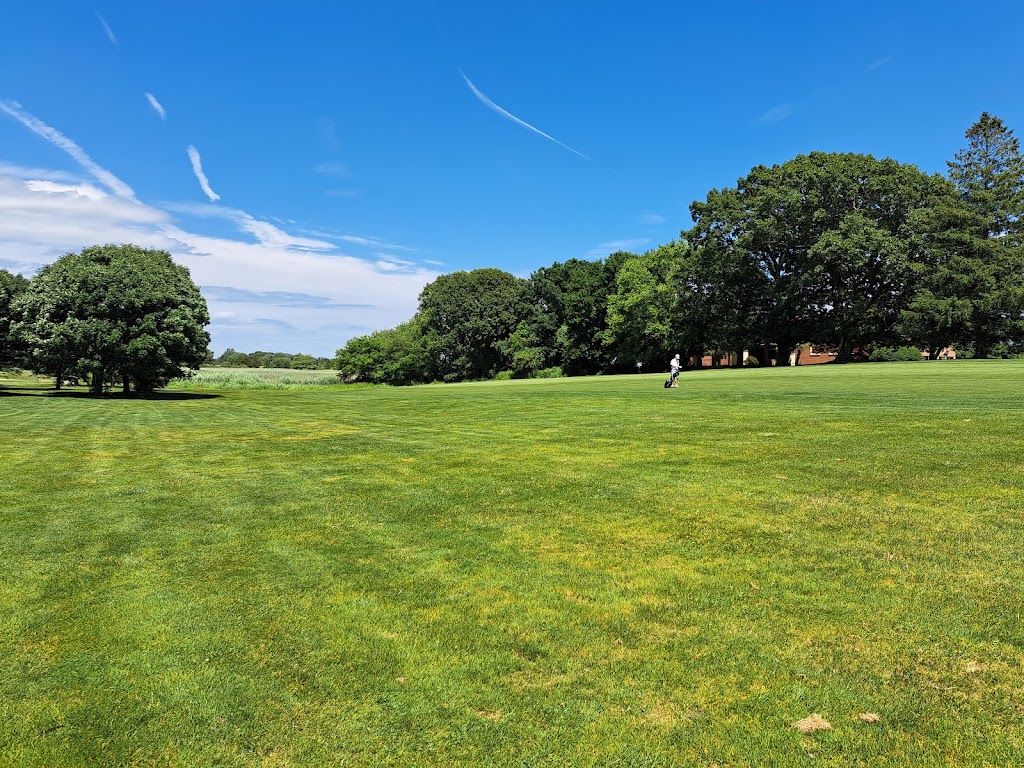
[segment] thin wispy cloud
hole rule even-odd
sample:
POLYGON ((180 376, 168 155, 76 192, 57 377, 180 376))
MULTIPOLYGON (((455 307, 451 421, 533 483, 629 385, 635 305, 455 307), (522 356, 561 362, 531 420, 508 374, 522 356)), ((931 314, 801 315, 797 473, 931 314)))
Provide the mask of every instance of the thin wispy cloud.
POLYGON ((84 169, 118 196, 127 199, 135 199, 135 192, 113 174, 95 163, 83 149, 63 134, 22 109, 18 103, 0 101, 0 111, 9 115, 38 135, 67 153, 84 169))
POLYGON ((219 200, 220 196, 213 191, 202 168, 201 159, 199 152, 194 146, 190 145, 187 150, 192 165, 193 171, 203 191, 212 202, 219 200))
POLYGON ((277 248, 293 248, 297 250, 322 251, 330 251, 336 247, 326 240, 295 236, 267 221, 257 219, 244 211, 227 207, 202 204, 165 203, 164 207, 168 210, 202 218, 219 218, 233 221, 241 231, 252 234, 261 245, 277 248))
POLYGON ((118 42, 116 37, 110 26, 101 14, 97 10, 96 14, 110 42, 115 46, 117 46, 118 42))
POLYGON ((340 143, 337 136, 335 122, 328 118, 324 118, 319 121, 317 130, 324 147, 329 154, 338 154, 340 147, 340 143))
MULTIPOLYGON (((228 286, 217 286, 205 285, 201 287, 204 295, 208 300, 214 298, 221 302, 228 303, 241 303, 245 302, 273 304, 279 306, 356 309, 372 308, 372 305, 363 303, 341 303, 330 297, 319 295, 281 291, 267 291, 263 292, 239 289, 228 286)), ((235 314, 224 311, 223 315, 235 314)))
POLYGON ((780 122, 788 118, 794 112, 790 104, 784 104, 775 107, 762 114, 758 119, 758 123, 763 124, 768 124, 780 122))
POLYGON ((346 177, 350 176, 349 170, 345 163, 338 161, 331 161, 318 164, 314 166, 314 170, 317 174, 334 177, 346 177))
POLYGON ((590 249, 586 254, 586 259, 602 259, 615 252, 622 251, 632 252, 634 253, 651 242, 650 238, 633 238, 604 242, 595 247, 590 249))
POLYGON ((893 59, 891 56, 886 56, 868 65, 867 70, 874 70, 879 68, 883 66, 893 59))
POLYGON ((460 69, 458 70, 473 93, 482 103, 500 115, 528 129, 574 153, 586 159, 590 159, 588 156, 565 144, 544 132, 524 121, 502 108, 492 101, 475 86, 469 78, 460 69))
POLYGON ((166 120, 166 116, 167 114, 165 109, 159 102, 153 94, 146 92, 145 96, 149 103, 162 120, 166 120))
POLYGON ((650 225, 658 225, 663 224, 668 220, 665 216, 656 213, 645 213, 640 216, 642 223, 650 225))

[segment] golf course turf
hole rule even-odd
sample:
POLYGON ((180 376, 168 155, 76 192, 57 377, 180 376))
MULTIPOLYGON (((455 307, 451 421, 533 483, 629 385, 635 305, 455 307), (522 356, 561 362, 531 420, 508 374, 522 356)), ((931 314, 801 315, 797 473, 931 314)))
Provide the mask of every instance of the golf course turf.
POLYGON ((281 766, 1006 766, 1024 763, 1024 361, 957 361, 684 372, 678 389, 663 389, 664 374, 348 389, 342 386, 284 390, 171 389, 147 398, 88 397, 18 380, 0 381, 0 766, 281 766), (818 730, 795 726, 814 714, 818 730))

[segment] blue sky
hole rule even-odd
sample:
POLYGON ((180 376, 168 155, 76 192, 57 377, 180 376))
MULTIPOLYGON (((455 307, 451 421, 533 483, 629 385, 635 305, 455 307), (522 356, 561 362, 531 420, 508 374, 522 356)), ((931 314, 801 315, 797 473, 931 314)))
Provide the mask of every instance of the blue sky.
POLYGON ((1022 98, 1024 4, 998 1, 979 6, 950 2, 774 3, 588 2, 283 2, 7 2, 0 10, 0 267, 30 275, 64 253, 100 242, 132 242, 165 249, 189 269, 210 304, 212 347, 331 355, 349 338, 411 318, 419 291, 440 273, 494 266, 522 276, 559 260, 603 257, 617 249, 641 252, 676 238, 691 222, 687 206, 713 188, 732 186, 756 164, 775 164, 812 150, 872 153, 943 173, 982 110, 997 115, 1019 136, 1024 129, 1022 98))

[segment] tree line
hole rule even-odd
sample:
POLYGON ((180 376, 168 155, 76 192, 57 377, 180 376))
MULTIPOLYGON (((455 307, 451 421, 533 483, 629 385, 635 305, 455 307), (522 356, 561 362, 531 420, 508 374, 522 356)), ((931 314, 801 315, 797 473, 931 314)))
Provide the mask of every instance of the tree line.
POLYGON ((967 143, 948 164, 948 176, 926 174, 914 166, 861 154, 812 152, 776 166, 756 166, 732 188, 715 189, 689 207, 694 223, 679 239, 642 254, 617 252, 598 262, 573 259, 539 269, 526 280, 492 268, 446 274, 424 288, 414 317, 397 327, 350 339, 334 360, 344 379, 398 384, 546 375, 553 372, 575 375, 662 368, 673 352, 682 352, 698 365, 704 354, 722 355, 752 349, 770 350, 780 365, 804 342, 832 346, 841 362, 874 347, 912 345, 934 354, 954 345, 962 356, 1012 356, 1024 354, 1024 164, 1017 139, 999 118, 985 113, 966 133, 967 143))
POLYGON ((317 369, 332 369, 334 365, 334 359, 329 357, 316 357, 301 353, 270 352, 258 351, 250 353, 238 352, 229 346, 221 355, 214 357, 211 351, 202 367, 257 368, 300 369, 310 370, 317 369))

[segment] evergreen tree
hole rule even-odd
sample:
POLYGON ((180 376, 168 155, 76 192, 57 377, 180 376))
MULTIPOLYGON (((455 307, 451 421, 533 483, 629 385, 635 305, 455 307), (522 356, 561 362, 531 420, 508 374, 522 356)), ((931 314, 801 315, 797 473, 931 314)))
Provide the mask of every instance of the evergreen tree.
MULTIPOLYGON (((964 231, 974 242, 970 257, 962 260, 949 286, 970 304, 969 338, 963 340, 973 344, 976 357, 987 357, 1000 348, 1019 351, 1024 341, 1024 179, 1024 158, 1021 154, 1018 140, 1000 119, 985 112, 965 133, 969 145, 959 151, 949 165, 949 176, 964 203, 973 215, 974 223, 964 231)), ((949 298, 940 292, 939 299, 949 298)))
POLYGON ((968 147, 959 149, 954 161, 948 162, 950 178, 963 198, 974 210, 985 218, 989 237, 1020 236, 1024 210, 1024 158, 1021 154, 1018 140, 999 118, 983 112, 980 118, 966 133, 968 147))

